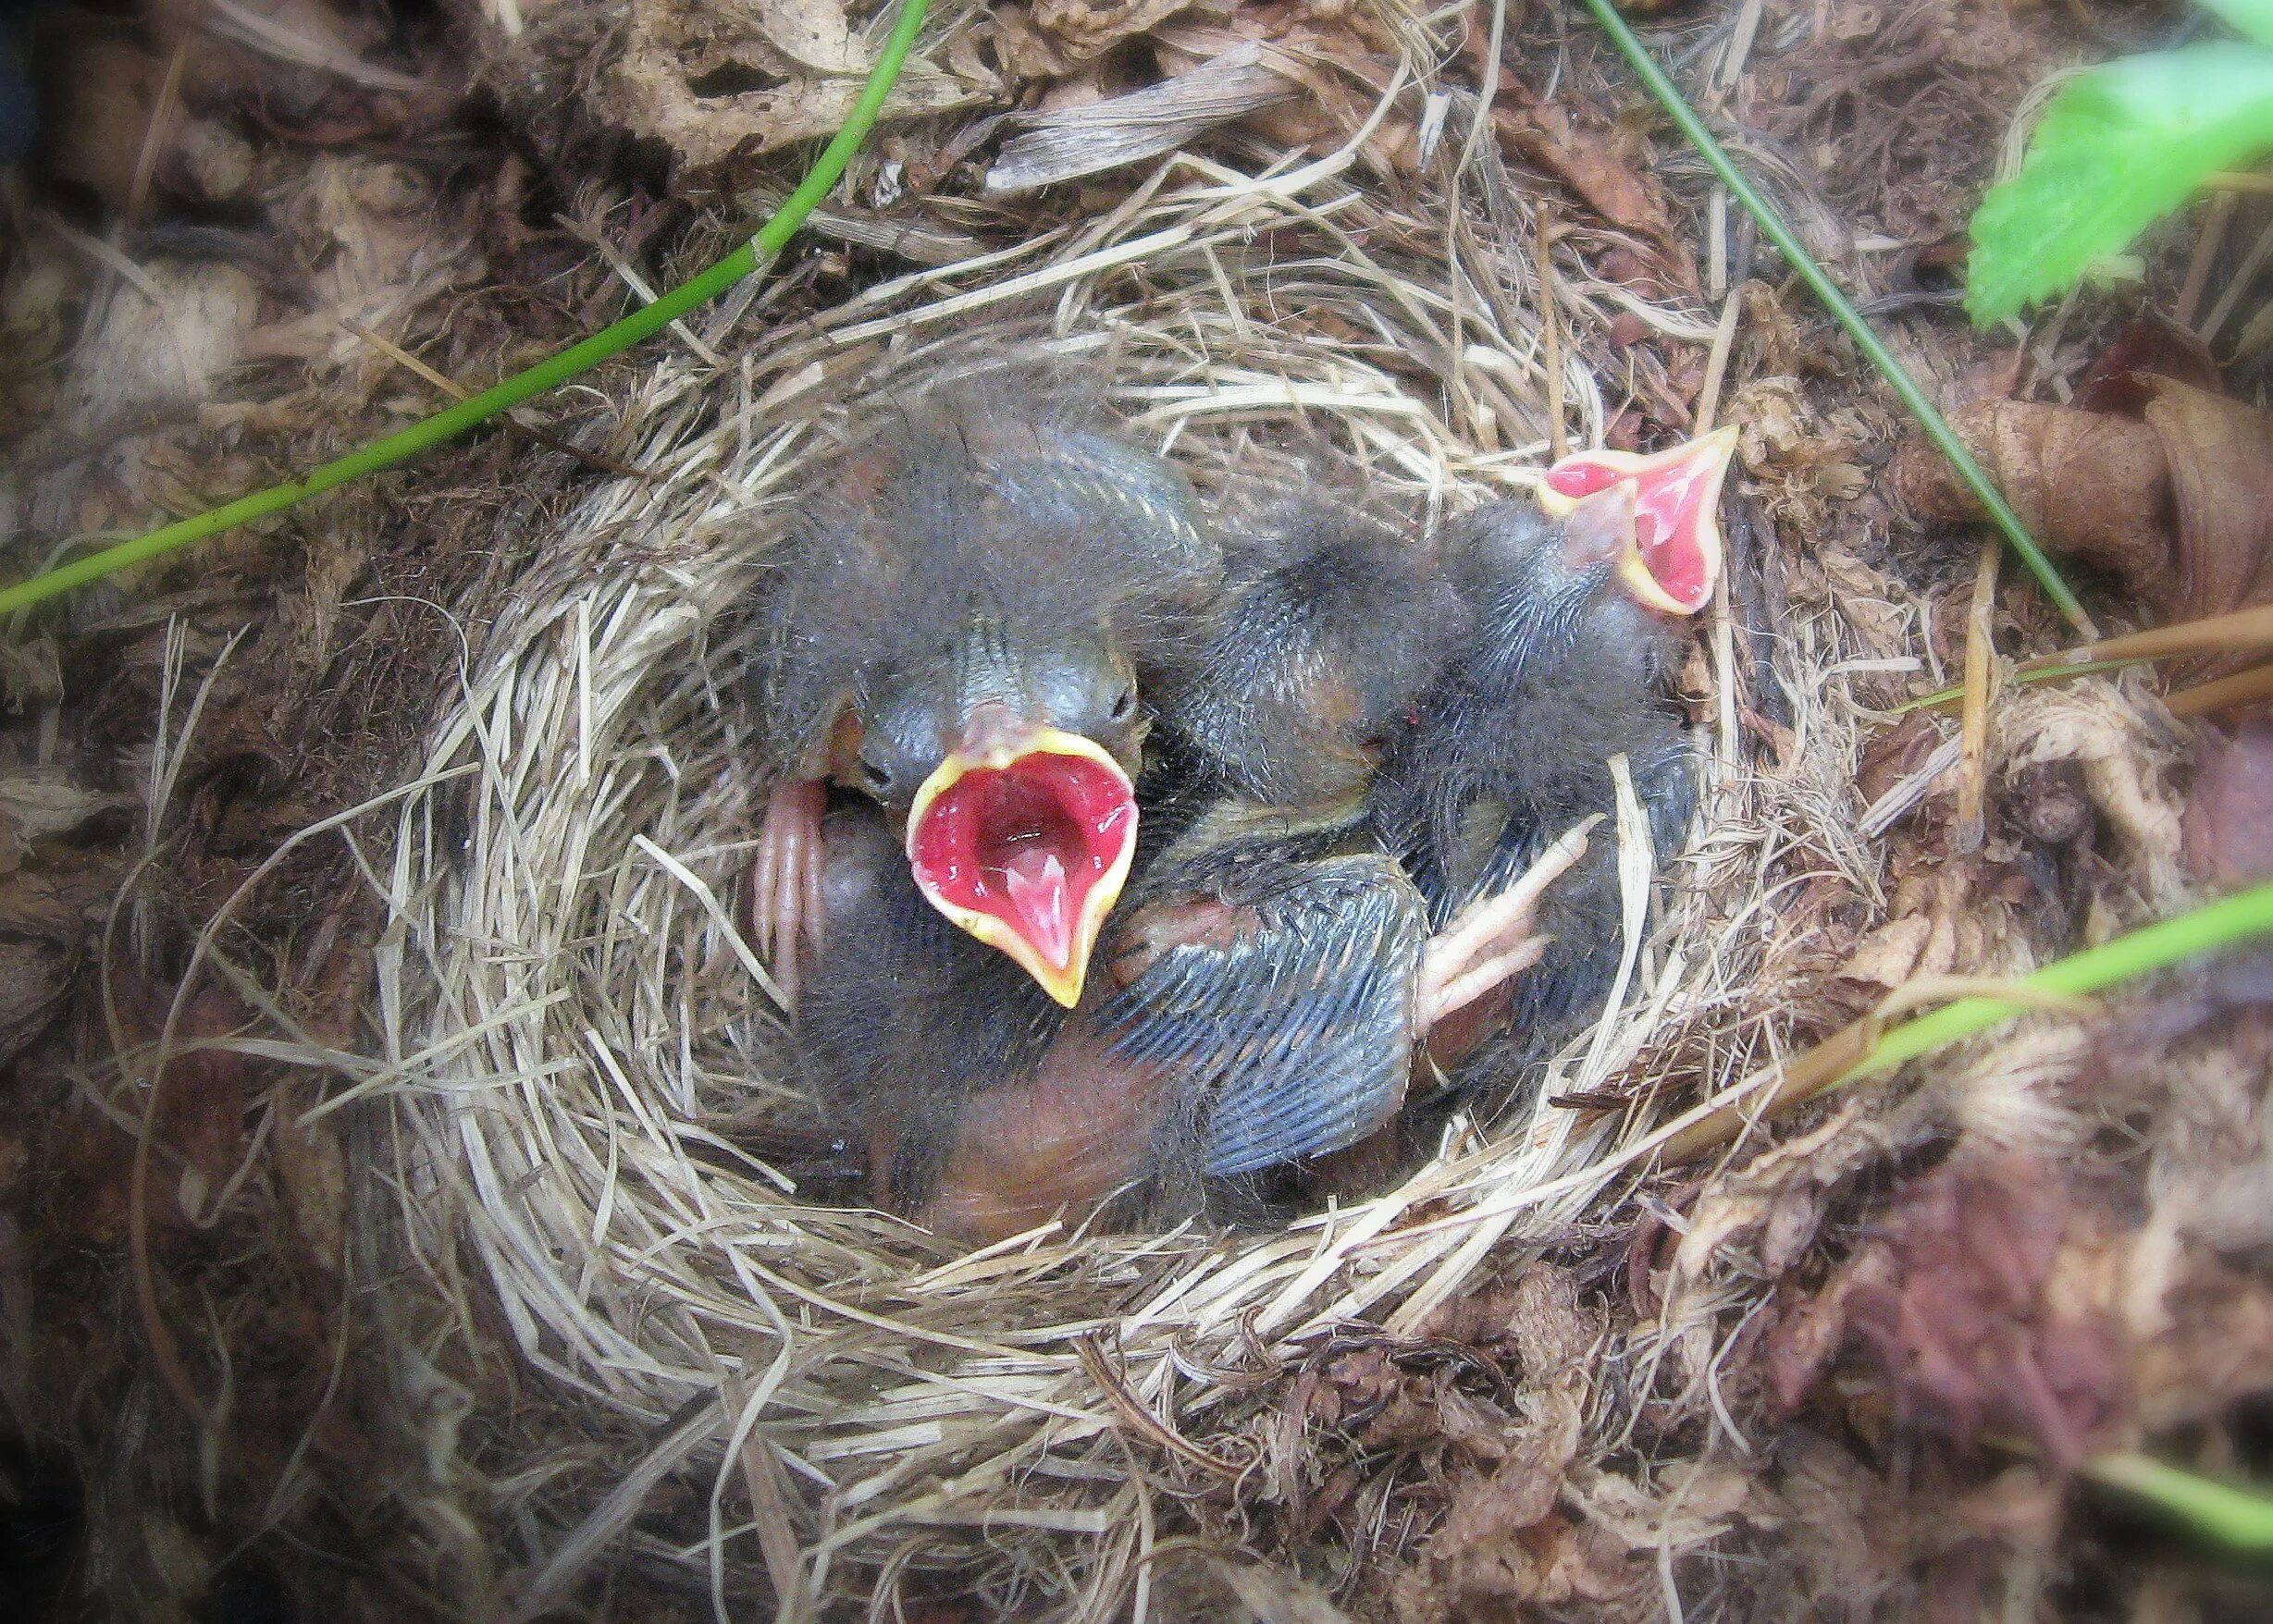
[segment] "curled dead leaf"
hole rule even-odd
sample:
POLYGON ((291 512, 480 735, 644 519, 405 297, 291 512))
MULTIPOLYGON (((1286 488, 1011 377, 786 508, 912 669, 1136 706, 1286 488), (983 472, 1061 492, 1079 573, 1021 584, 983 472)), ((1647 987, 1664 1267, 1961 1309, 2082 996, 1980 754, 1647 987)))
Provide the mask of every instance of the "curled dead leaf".
MULTIPOLYGON (((2031 531, 2049 548, 2087 559, 2136 584, 2168 582, 2173 548, 2163 517, 2169 496, 2168 474, 2159 437, 2143 423, 2046 404, 2007 400, 1977 403, 1951 413, 1951 423, 2031 531)), ((1929 517, 1950 523, 1980 517, 1980 509, 1934 449, 1923 442, 1904 447, 1891 474, 1897 497, 1929 517)))
POLYGON ((2218 613, 2273 597, 2273 417, 2242 402, 2170 380, 2159 379, 2143 414, 2163 443, 2177 510, 2176 542, 2177 585, 2183 594, 2169 608, 2173 619, 2193 619, 2218 613))
MULTIPOLYGON (((2050 551, 2085 559, 2117 574, 2135 598, 2167 621, 2186 621, 2221 613, 2273 597, 2273 416, 2242 401, 2168 377, 2132 375, 2144 398, 2139 417, 2009 400, 1976 404, 1952 413, 1951 423, 2036 536, 2050 551)), ((1979 518, 1979 506, 1933 448, 1916 438, 1898 454, 1891 480, 1898 495, 1921 512, 1946 522, 1979 518)))
POLYGON ((1852 1258, 1822 1293, 1793 1305, 1765 1340, 1761 1357, 1773 1391, 1787 1408, 1803 1398, 1842 1345, 1862 1351, 1902 1423, 1970 1446, 1990 1432, 2024 1433, 2057 1466, 2071 1469, 2126 1411, 2127 1349, 2117 1303, 2125 1241, 2109 1217, 2049 1163, 2024 1155, 1962 1154, 1907 1186, 1877 1226, 1876 1236, 1852 1258))
MULTIPOLYGON (((607 114, 636 135, 662 141, 679 162, 681 180, 698 191, 724 182, 735 166, 798 141, 833 136, 857 100, 870 65, 866 48, 855 37, 842 0, 632 0, 624 50, 606 80, 607 114)), ((886 104, 886 119, 943 111, 968 102, 974 93, 919 58, 909 60, 886 104)))
POLYGON ((2193 794, 2182 815, 2182 849, 2186 866, 2205 883, 2224 890, 2273 880, 2273 719, 2261 715, 2246 719, 2230 736, 2205 727, 2196 759, 2193 794))

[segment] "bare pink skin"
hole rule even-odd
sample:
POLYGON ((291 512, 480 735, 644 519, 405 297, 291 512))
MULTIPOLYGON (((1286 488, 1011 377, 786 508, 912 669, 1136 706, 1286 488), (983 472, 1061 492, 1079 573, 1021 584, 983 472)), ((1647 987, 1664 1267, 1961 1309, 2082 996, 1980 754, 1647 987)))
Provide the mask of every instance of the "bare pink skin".
POLYGON ((760 830, 754 870, 751 917, 755 949, 769 966, 787 1012, 795 1013, 800 983, 800 948, 820 946, 823 923, 820 889, 822 854, 821 822, 826 803, 826 786, 818 780, 785 780, 774 787, 760 830))
POLYGON ((1464 1009, 1540 959, 1550 940, 1535 931, 1536 905, 1548 885, 1566 872, 1587 851, 1588 822, 1568 832, 1540 855, 1528 870, 1506 890, 1469 904, 1424 949, 1414 1027, 1416 1038, 1426 1038, 1439 1022, 1464 1009))

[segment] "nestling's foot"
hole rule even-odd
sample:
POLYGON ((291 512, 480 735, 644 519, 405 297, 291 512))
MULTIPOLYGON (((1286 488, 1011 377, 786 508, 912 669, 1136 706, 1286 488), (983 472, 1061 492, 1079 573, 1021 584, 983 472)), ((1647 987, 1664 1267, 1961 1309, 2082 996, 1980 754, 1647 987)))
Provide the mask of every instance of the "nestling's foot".
POLYGON ((1416 1019, 1416 1036, 1426 1037, 1439 1022, 1463 1009, 1539 960, 1550 940, 1534 928, 1537 904, 1547 887, 1569 870, 1587 851, 1587 833, 1599 817, 1576 826, 1542 852, 1525 874, 1501 892, 1470 902, 1423 951, 1416 1019))
POLYGON ((761 827, 753 878, 752 921, 755 947, 770 967, 787 1011, 794 1013, 798 997, 800 944, 820 945, 823 922, 820 891, 822 853, 820 824, 826 806, 825 785, 818 780, 785 780, 774 787, 761 827))

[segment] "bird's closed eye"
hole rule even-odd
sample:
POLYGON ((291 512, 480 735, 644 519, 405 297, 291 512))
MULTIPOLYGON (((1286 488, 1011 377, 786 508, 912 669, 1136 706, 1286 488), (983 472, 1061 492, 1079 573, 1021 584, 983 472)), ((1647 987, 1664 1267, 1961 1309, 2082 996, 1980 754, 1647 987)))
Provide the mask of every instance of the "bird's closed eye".
POLYGON ((859 760, 859 769, 864 783, 871 790, 881 794, 888 790, 892 784, 894 776, 890 769, 864 756, 859 760))
POLYGON ((1133 684, 1122 686, 1112 702, 1109 712, 1109 719, 1116 722, 1125 721, 1134 714, 1137 704, 1137 696, 1133 684))

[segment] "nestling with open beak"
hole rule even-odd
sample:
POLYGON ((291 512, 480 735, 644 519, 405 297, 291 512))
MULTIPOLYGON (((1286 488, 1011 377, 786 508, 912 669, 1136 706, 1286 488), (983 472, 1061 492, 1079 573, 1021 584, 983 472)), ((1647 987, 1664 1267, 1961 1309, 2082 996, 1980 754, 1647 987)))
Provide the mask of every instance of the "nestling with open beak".
MULTIPOLYGON (((1723 562, 1717 503, 1735 440, 1726 429, 1651 458, 1600 451, 1567 459, 1549 471, 1538 502, 1495 502, 1456 520, 1443 538, 1444 569, 1468 614, 1466 636, 1389 754, 1374 790, 1376 822, 1386 845, 1406 862, 1438 922, 1504 887, 1572 825, 1595 815, 1615 818, 1610 757, 1624 755, 1658 858, 1676 848, 1695 806, 1695 764, 1665 688, 1675 655, 1674 621, 1710 602, 1723 562)), ((1544 900, 1538 925, 1549 941, 1537 969, 1508 985, 1501 1003, 1481 1003, 1439 1059, 1457 1075, 1465 1052, 1490 1042, 1467 1075, 1507 1077, 1562 1045, 1605 995, 1619 958, 1623 924, 1614 836, 1606 836, 1544 900)))
POLYGON ((803 504, 782 566, 761 594, 760 714, 775 777, 757 860, 754 919, 760 947, 794 1003, 803 952, 821 932, 819 824, 833 792, 873 802, 898 840, 918 892, 942 916, 1018 966, 1061 1007, 1079 1002, 1095 938, 1129 874, 1139 830, 1133 784, 1150 720, 1139 689, 1176 641, 1176 622, 1213 593, 1221 563, 1181 474, 1047 402, 970 393, 916 399, 847 452, 803 504))

